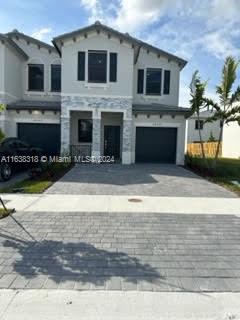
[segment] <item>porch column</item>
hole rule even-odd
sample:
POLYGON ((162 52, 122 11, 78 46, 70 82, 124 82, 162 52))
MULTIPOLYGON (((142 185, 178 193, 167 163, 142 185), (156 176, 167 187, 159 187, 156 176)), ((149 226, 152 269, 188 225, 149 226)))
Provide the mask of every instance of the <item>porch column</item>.
POLYGON ((61 116, 61 155, 68 155, 70 152, 70 116, 68 115, 63 115, 65 116, 61 116))
POLYGON ((130 164, 132 163, 131 159, 132 145, 132 120, 131 118, 127 118, 127 117, 124 113, 123 122, 123 129, 122 148, 122 163, 125 164, 130 164))
POLYGON ((93 112, 92 117, 93 122, 92 133, 92 151, 91 155, 97 158, 100 157, 101 151, 101 112, 97 109, 96 108, 93 112))

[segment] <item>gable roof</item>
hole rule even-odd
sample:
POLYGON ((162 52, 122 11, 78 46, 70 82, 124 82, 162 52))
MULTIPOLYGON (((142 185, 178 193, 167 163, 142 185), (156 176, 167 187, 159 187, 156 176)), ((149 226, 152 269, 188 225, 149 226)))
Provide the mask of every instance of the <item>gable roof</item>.
POLYGON ((95 23, 89 26, 79 29, 76 30, 72 32, 63 34, 54 38, 53 39, 53 43, 57 50, 61 53, 61 51, 57 43, 58 41, 62 41, 71 37, 73 38, 78 35, 89 32, 94 31, 103 31, 107 33, 112 34, 140 48, 142 47, 148 50, 167 57, 179 63, 181 67, 181 70, 187 63, 187 61, 183 59, 165 51, 149 44, 136 38, 131 36, 127 33, 123 33, 118 31, 103 24, 102 24, 98 21, 95 22, 95 23))
POLYGON ((25 59, 27 60, 29 58, 27 54, 10 38, 7 36, 3 34, 0 34, 0 40, 9 45, 9 47, 19 54, 20 55, 25 59))
POLYGON ((14 30, 10 32, 5 35, 10 38, 14 37, 18 37, 26 39, 25 40, 35 44, 43 47, 49 50, 55 51, 55 52, 57 51, 55 47, 51 45, 39 40, 27 35, 16 30, 14 30))

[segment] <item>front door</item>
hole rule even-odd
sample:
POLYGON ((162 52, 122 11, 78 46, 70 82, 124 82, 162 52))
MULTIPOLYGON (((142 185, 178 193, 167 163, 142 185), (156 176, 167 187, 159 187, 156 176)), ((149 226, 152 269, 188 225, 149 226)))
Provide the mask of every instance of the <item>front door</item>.
POLYGON ((119 160, 120 158, 120 126, 104 126, 104 155, 114 157, 115 160, 119 160))

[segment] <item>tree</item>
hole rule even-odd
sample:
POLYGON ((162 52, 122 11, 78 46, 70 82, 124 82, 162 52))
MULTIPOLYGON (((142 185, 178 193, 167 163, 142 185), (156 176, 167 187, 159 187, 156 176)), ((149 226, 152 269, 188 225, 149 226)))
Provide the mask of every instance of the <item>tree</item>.
MULTIPOLYGON (((190 100, 191 114, 196 114, 197 116, 198 123, 200 123, 200 111, 206 107, 205 97, 204 97, 206 85, 207 85, 207 82, 202 82, 198 72, 197 69, 193 74, 190 86, 190 92, 191 98, 190 100)), ((204 148, 201 131, 200 124, 198 127, 199 136, 201 147, 202 156, 206 165, 207 167, 208 165, 207 160, 205 154, 204 148)))
POLYGON ((234 92, 233 86, 237 76, 237 69, 239 65, 239 61, 236 61, 233 57, 229 56, 226 59, 223 66, 221 80, 220 84, 216 88, 216 92, 219 98, 219 103, 215 102, 212 99, 204 98, 206 106, 212 107, 215 111, 213 115, 208 118, 205 122, 212 122, 220 120, 221 125, 216 152, 213 163, 213 167, 215 167, 219 156, 220 146, 222 140, 223 132, 224 125, 233 122, 237 122, 240 126, 240 86, 238 86, 234 92))

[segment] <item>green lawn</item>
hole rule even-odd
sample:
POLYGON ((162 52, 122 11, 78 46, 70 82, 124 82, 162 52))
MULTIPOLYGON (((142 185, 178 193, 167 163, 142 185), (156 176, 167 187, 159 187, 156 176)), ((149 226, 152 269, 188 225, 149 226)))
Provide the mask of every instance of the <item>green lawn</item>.
POLYGON ((231 181, 238 181, 240 184, 240 159, 220 158, 218 160, 215 168, 212 167, 213 159, 209 158, 207 159, 208 163, 208 168, 206 167, 204 162, 202 158, 196 157, 192 157, 186 156, 186 166, 195 172, 214 182, 235 192, 240 196, 240 187, 231 181))
POLYGON ((29 178, 19 182, 13 184, 7 187, 0 189, 0 193, 14 193, 18 192, 23 193, 41 193, 51 186, 54 182, 61 178, 72 166, 72 164, 66 163, 53 163, 44 169, 44 171, 39 175, 34 178, 29 178))

